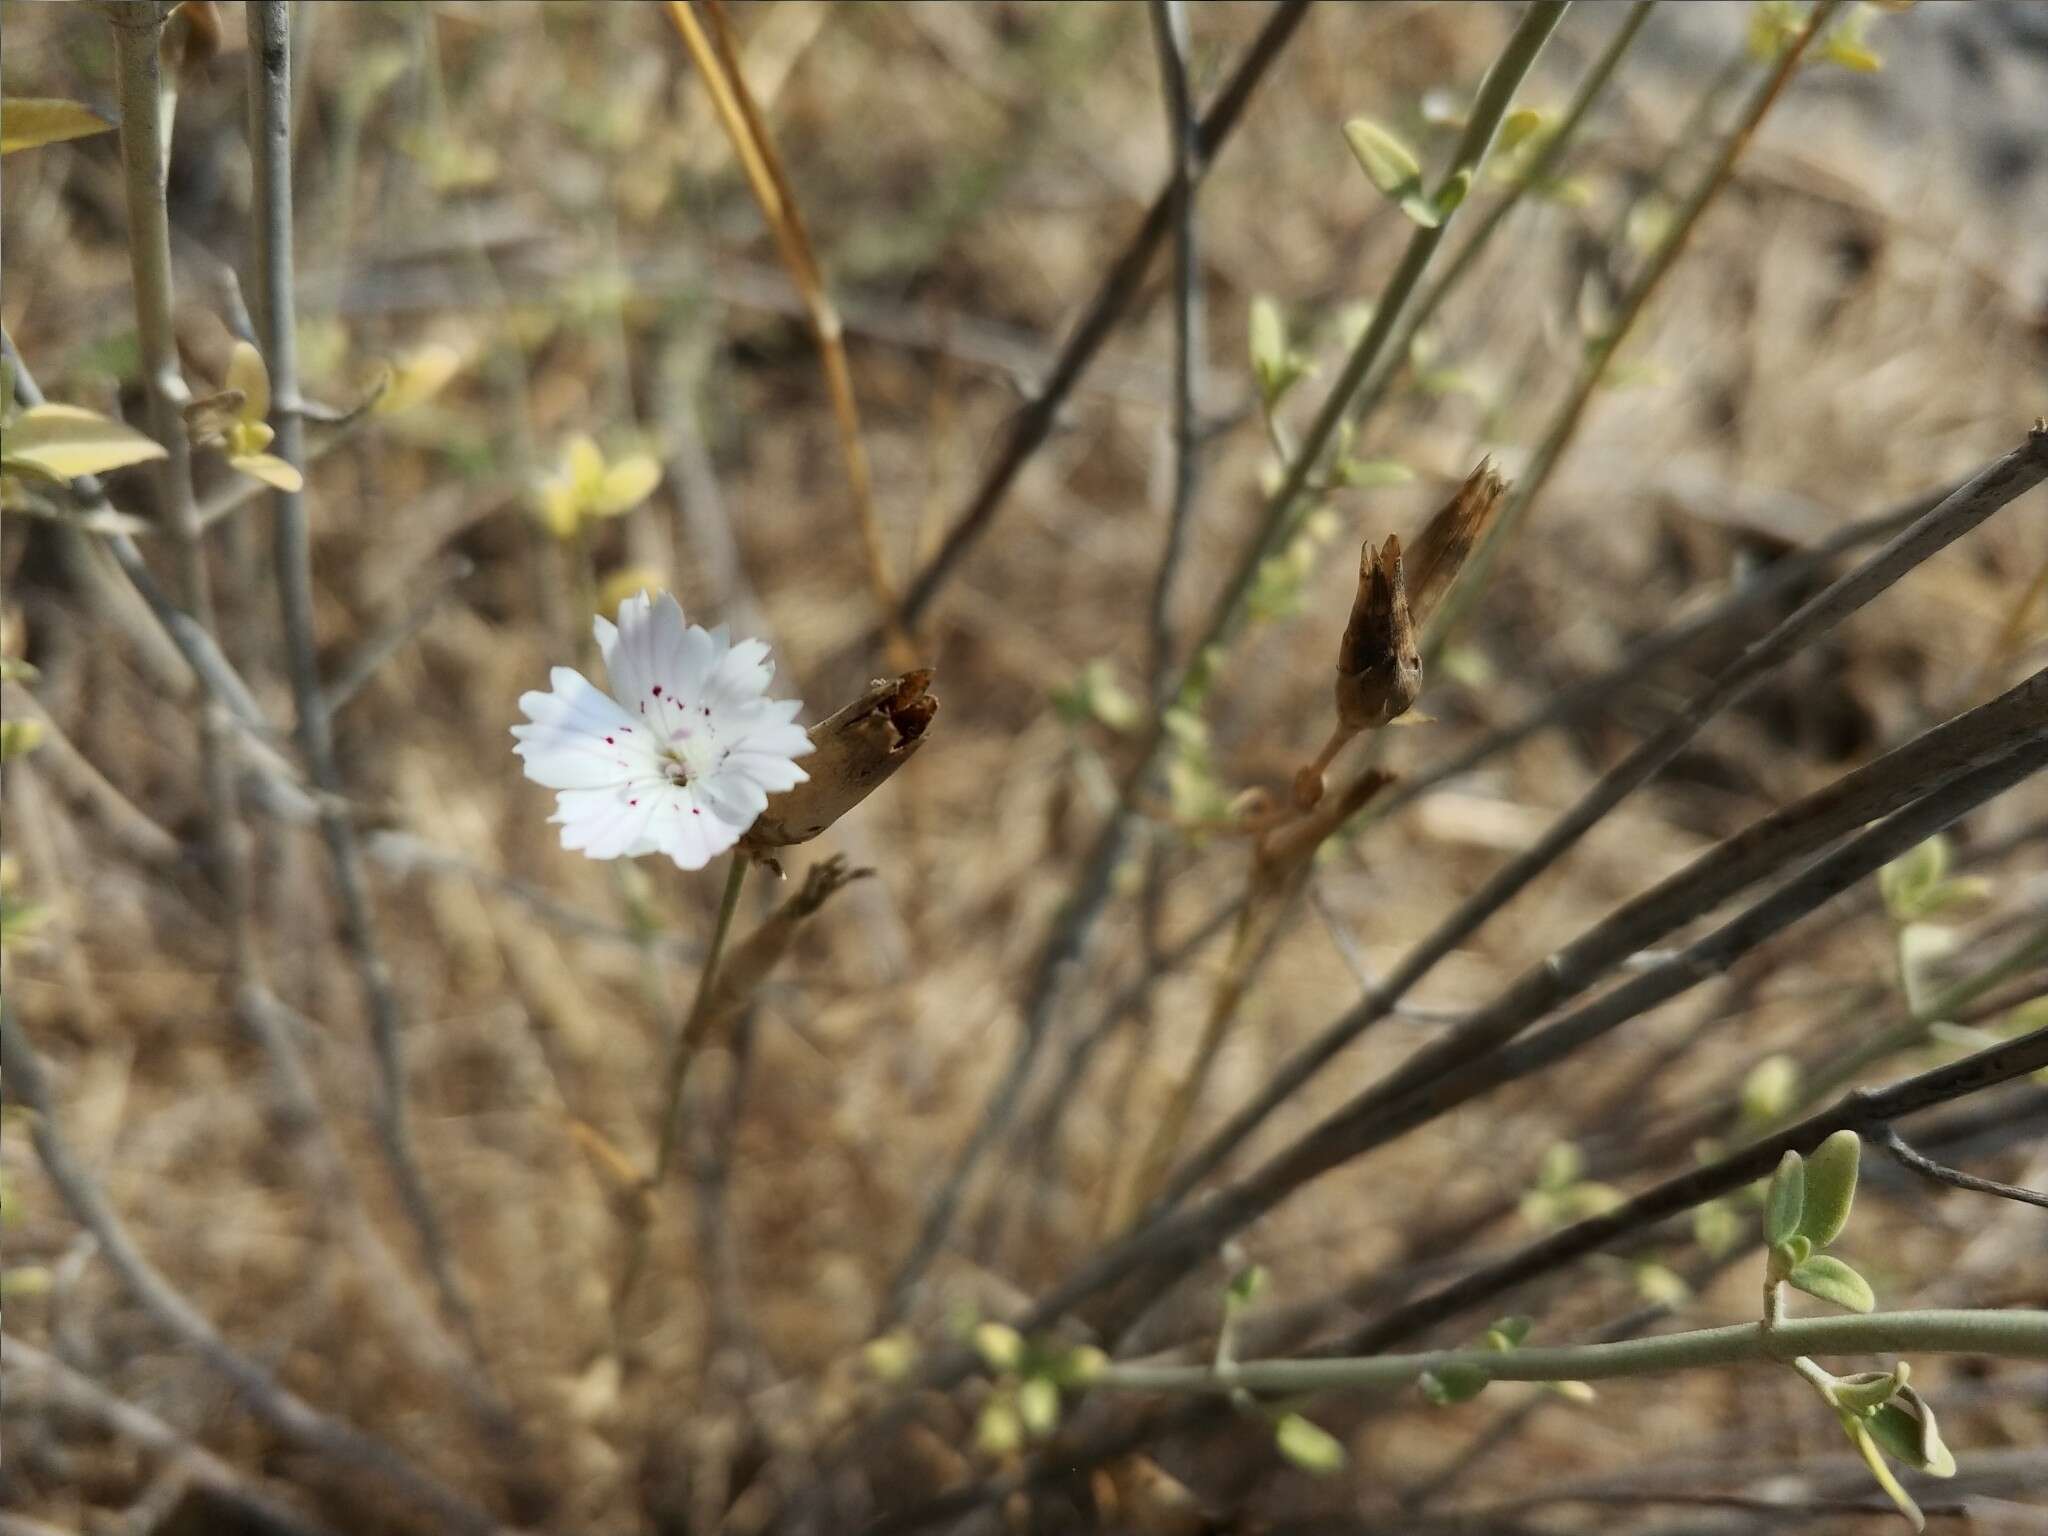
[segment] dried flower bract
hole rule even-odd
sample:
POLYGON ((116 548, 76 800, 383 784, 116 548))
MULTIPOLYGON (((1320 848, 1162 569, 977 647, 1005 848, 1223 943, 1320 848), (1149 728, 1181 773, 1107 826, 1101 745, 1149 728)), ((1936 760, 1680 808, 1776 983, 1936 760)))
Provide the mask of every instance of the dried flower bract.
POLYGON ((1489 458, 1484 458, 1451 498, 1427 523, 1409 551, 1408 566, 1411 579, 1407 594, 1412 620, 1418 626, 1425 624, 1494 520, 1508 486, 1489 458))
POLYGON ((1358 589, 1350 617, 1340 643, 1335 697, 1340 726, 1349 733, 1384 725, 1405 712, 1421 693, 1422 667, 1405 581, 1402 553, 1398 538, 1390 535, 1378 551, 1368 542, 1362 546, 1358 589))
POLYGON ((928 691, 933 671, 918 669, 893 678, 872 680, 860 696, 808 731, 816 751, 807 760, 808 780, 772 797, 741 845, 760 857, 771 849, 805 842, 819 835, 881 785, 921 746, 939 703, 928 691))

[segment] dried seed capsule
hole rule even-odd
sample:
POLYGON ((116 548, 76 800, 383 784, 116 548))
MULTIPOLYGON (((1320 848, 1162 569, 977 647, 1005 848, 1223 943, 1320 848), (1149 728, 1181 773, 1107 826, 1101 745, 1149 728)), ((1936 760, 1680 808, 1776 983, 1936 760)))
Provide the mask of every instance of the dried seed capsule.
POLYGON ((1406 711, 1421 693, 1422 667, 1406 590, 1399 540, 1391 535, 1377 552, 1368 541, 1361 549, 1359 584, 1352 611, 1340 643, 1335 699, 1340 726, 1350 732, 1384 725, 1406 711))
POLYGON ((921 746, 939 703, 928 691, 932 670, 920 669, 889 679, 876 679, 851 703, 807 730, 816 750, 804 759, 807 781, 773 796, 740 845, 757 855, 815 838, 872 793, 921 746))
POLYGON ((1508 486, 1487 457, 1473 471, 1450 500, 1430 519, 1411 547, 1409 564, 1413 579, 1407 595, 1413 622, 1420 627, 1428 619, 1491 524, 1508 486))

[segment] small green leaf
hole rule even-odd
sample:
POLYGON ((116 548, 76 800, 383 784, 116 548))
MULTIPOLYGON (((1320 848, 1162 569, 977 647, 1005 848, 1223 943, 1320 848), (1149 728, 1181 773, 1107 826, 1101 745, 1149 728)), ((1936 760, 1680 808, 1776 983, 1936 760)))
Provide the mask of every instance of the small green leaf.
POLYGON ((644 453, 630 455, 608 466, 592 497, 588 512, 593 516, 613 517, 635 508, 647 499, 661 479, 661 466, 652 456, 644 453))
POLYGON ((1856 1132, 1845 1128, 1830 1135, 1807 1161, 1804 1209, 1798 1223, 1798 1231, 1818 1249, 1828 1246, 1840 1235, 1848 1220, 1856 1191, 1861 1142, 1856 1132))
POLYGON ((1495 1320, 1488 1333, 1490 1347, 1503 1350, 1519 1347, 1527 1338, 1533 1327, 1533 1319, 1524 1315, 1512 1315, 1495 1320), (1496 1338, 1501 1339, 1501 1343, 1490 1343, 1496 1338))
POLYGON ((1724 1200, 1714 1200, 1697 1207, 1693 1214, 1694 1239, 1709 1257, 1719 1257, 1727 1253, 1740 1239, 1742 1223, 1739 1214, 1724 1200))
POLYGON ((1250 361, 1254 371, 1262 380, 1278 371, 1287 350, 1287 340, 1284 322, 1276 302, 1268 296, 1258 295, 1252 300, 1249 319, 1249 343, 1250 361))
POLYGON ((1920 915, 1922 900, 1946 875, 1950 862, 1949 846, 1945 837, 1935 835, 1881 868, 1878 877, 1880 894, 1895 922, 1905 923, 1920 915))
MULTIPOLYGON (((1448 177, 1428 205, 1439 218, 1447 218, 1462 204, 1469 192, 1472 178, 1469 170, 1461 169, 1448 177)), ((1436 220, 1427 221, 1418 219, 1426 227, 1435 227, 1436 220)))
POLYGON ((1091 1345, 1083 1345, 1064 1352, 1056 1357, 1050 1365, 1050 1373, 1057 1385, 1070 1388, 1086 1386, 1098 1377, 1109 1361, 1105 1351, 1091 1345))
POLYGON ((1655 1263, 1642 1263, 1635 1266, 1634 1277, 1637 1291, 1644 1301, 1663 1306, 1678 1306, 1691 1298, 1692 1290, 1683 1277, 1667 1266, 1655 1263))
POLYGON ((0 457, 10 469, 23 469, 47 479, 64 481, 166 457, 165 449, 151 438, 95 412, 68 405, 47 403, 26 409, 0 433, 0 457))
POLYGON ((1033 1438, 1044 1438, 1056 1430, 1059 1419, 1059 1392, 1053 1381, 1043 1376, 1033 1376, 1022 1383, 1017 1393, 1017 1412, 1024 1428, 1033 1438))
POLYGON ((1329 1475, 1342 1469, 1347 1459, 1343 1446, 1336 1438, 1300 1414, 1290 1412, 1281 1415, 1275 1422, 1275 1444, 1280 1453, 1296 1466, 1317 1475, 1329 1475))
POLYGON ((879 1380, 893 1383, 905 1379, 916 1362, 916 1347, 913 1339, 906 1331, 898 1330, 870 1341, 862 1350, 863 1362, 870 1374, 879 1380))
POLYGON ((1745 1077, 1740 1094, 1741 1118, 1753 1125, 1764 1125, 1782 1119, 1796 1106, 1801 1076, 1798 1062, 1787 1054, 1779 1053, 1764 1058, 1755 1065, 1745 1077))
POLYGON ((1840 1414, 1840 1422, 1878 1485, 1917 1532, 1925 1529, 1925 1518, 1917 1504, 1898 1481, 1880 1451, 1870 1429, 1861 1418, 1845 1412, 1840 1414))
POLYGON ((1553 1143, 1545 1152, 1537 1173, 1536 1188, 1555 1193, 1578 1181, 1584 1171, 1584 1157, 1575 1144, 1568 1142, 1553 1143))
POLYGON ((81 103, 63 99, 8 96, 0 105, 0 155, 44 145, 107 132, 117 126, 113 121, 81 103))
POLYGON ((1410 483, 1415 477, 1413 471, 1402 463, 1388 459, 1362 460, 1345 458, 1337 465, 1336 480, 1346 486, 1363 489, 1375 489, 1410 483))
POLYGON ((1885 1450, 1928 1475, 1943 1478, 1954 1477, 1957 1468, 1954 1456, 1941 1437, 1932 1408, 1915 1388, 1902 1385, 1897 1394, 1868 1418, 1870 1433, 1885 1450))
POLYGON ((281 457, 266 452, 231 456, 228 461, 233 468, 283 492, 295 494, 303 490, 304 480, 299 470, 281 457))
POLYGON ((1502 122, 1497 139, 1497 149, 1503 153, 1510 153, 1539 133, 1546 126, 1547 116, 1542 111, 1526 107, 1512 110, 1502 122))
POLYGON ((1416 156, 1397 136, 1368 119, 1357 118, 1345 123, 1345 138, 1354 155, 1375 187, 1389 198, 1398 198, 1420 184, 1421 168, 1416 156))
POLYGON ((1265 1267, 1257 1264, 1252 1264, 1244 1267, 1232 1276, 1226 1291, 1226 1304, 1242 1307, 1254 1301, 1267 1289, 1269 1274, 1265 1267))
POLYGON ((978 1448, 988 1455, 999 1457, 1010 1455, 1021 1449, 1024 1442, 1024 1429, 1016 1408, 1008 1401, 997 1397, 988 1402, 982 1409, 976 1428, 976 1441, 978 1448))
POLYGON ((1021 1360, 1024 1352, 1024 1341, 1016 1330, 1004 1324, 989 1322, 977 1325, 973 1333, 973 1342, 986 1364, 993 1370, 1002 1371, 1014 1370, 1021 1360))
POLYGON ((34 751, 45 737, 45 725, 38 719, 28 718, 0 721, 0 762, 8 762, 34 751))
POLYGON ((1487 1386, 1490 1378, 1478 1366, 1454 1361, 1433 1372, 1423 1372, 1418 1378, 1418 1387, 1425 1399, 1436 1406, 1447 1406, 1470 1400, 1487 1386))
POLYGON ((1863 1372, 1834 1379, 1831 1390, 1837 1405, 1865 1417, 1891 1399, 1905 1386, 1909 1372, 1907 1364, 1903 1360, 1893 1372, 1863 1372))
POLYGON ((1808 1294, 1858 1313, 1869 1313, 1875 1307, 1875 1296, 1867 1281, 1844 1261, 1825 1255, 1816 1255, 1794 1266, 1785 1278, 1792 1286, 1808 1294))
POLYGON ((1766 1242, 1774 1246, 1788 1241, 1798 1233, 1805 1200, 1805 1177, 1803 1160, 1796 1151, 1786 1150, 1771 1180, 1766 1202, 1764 1233, 1766 1242))

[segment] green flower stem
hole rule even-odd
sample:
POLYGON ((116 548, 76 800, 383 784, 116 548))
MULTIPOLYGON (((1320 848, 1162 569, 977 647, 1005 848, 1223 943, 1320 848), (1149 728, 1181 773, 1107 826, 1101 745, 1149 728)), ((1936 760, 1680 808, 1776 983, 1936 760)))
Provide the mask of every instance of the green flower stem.
POLYGON ((1617 351, 1661 281, 1676 262, 1699 219, 1730 180, 1736 164, 1796 70, 1808 46, 1840 7, 1841 0, 1818 0, 1805 23, 1755 90, 1738 124, 1728 133, 1714 162, 1675 217, 1620 302, 1614 319, 1602 334, 1587 340, 1584 363, 1549 431, 1517 481, 1495 523, 1472 556, 1466 572, 1427 621, 1423 641, 1425 669, 1430 666, 1461 619, 1487 585, 1498 558, 1574 438, 1586 408, 1617 351))
POLYGON ((722 952, 731 928, 748 864, 748 855, 736 850, 730 857, 727 877, 713 934, 690 1010, 679 1033, 669 1067, 666 1102, 662 1118, 653 1182, 659 1186, 672 1165, 680 1128, 682 1099, 690 1064, 696 1052, 702 1020, 715 985, 722 952))
POLYGON ((680 1136, 682 1103, 690 1066, 699 1045, 703 1020, 717 979, 722 953, 733 922, 748 863, 747 855, 735 849, 729 860, 727 877, 711 942, 705 957, 690 1010, 679 1029, 667 1069, 667 1089, 660 1124, 655 1167, 636 1191, 642 1198, 629 1207, 631 1227, 626 1256, 613 1296, 612 1318, 615 1335, 622 1339, 626 1311, 648 1259, 652 1216, 651 1202, 644 1198, 664 1182, 673 1163, 680 1136))
POLYGON ((1596 1380, 1660 1375, 1690 1369, 1748 1363, 1790 1363, 1812 1354, 1971 1354, 2013 1359, 2048 1360, 2048 1310, 1928 1310, 1784 1320, 1773 1328, 1754 1322, 1645 1338, 1572 1346, 1433 1352, 1348 1359, 1313 1359, 1242 1362, 1228 1367, 1110 1364, 1089 1384, 1098 1389, 1179 1394, 1249 1392, 1284 1395, 1340 1390, 1403 1389, 1424 1373, 1473 1368, 1498 1381, 1596 1380))
MULTIPOLYGON (((1357 342, 1288 467, 1283 482, 1267 503, 1259 530, 1246 547, 1170 697, 1179 697, 1207 670, 1206 651, 1229 636, 1249 596, 1263 561, 1284 545, 1297 523, 1313 472, 1347 420, 1352 419, 1361 387, 1387 351, 1398 321, 1452 223, 1456 209, 1450 209, 1435 227, 1416 227, 1401 260, 1381 294, 1365 332, 1357 342)), ((1519 88, 1567 7, 1568 0, 1541 0, 1531 5, 1483 83, 1447 172, 1437 183, 1437 193, 1462 176, 1471 185, 1519 88)), ((1162 734, 1155 724, 1154 740, 1162 734)))
POLYGON ((1361 420, 1379 404, 1409 353, 1410 345, 1426 323, 1471 272, 1491 240, 1531 188, 1540 185, 1551 176, 1595 100, 1602 93, 1657 1, 1637 0, 1626 19, 1583 80, 1554 131, 1532 159, 1524 174, 1492 204, 1435 282, 1402 321, 1382 361, 1363 388, 1354 407, 1354 420, 1361 420))

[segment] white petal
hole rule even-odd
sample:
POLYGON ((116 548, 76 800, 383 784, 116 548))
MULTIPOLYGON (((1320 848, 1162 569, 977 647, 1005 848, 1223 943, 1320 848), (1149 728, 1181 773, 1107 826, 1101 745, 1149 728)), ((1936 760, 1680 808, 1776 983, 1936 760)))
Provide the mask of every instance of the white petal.
MULTIPOLYGON (((619 623, 605 656, 607 672, 617 696, 634 714, 665 715, 665 704, 698 699, 715 660, 713 639, 699 627, 686 624, 681 608, 671 594, 663 593, 650 598, 644 594, 620 604, 619 623)), ((597 633, 602 648, 606 638, 602 630, 597 633)))
POLYGON ((760 703, 773 676, 773 667, 766 642, 750 638, 731 647, 718 661, 704 687, 704 696, 715 711, 760 703))
POLYGON ((734 751, 794 758, 805 756, 816 750, 810 736, 800 727, 790 723, 768 723, 764 722, 733 733, 729 738, 734 751))
POLYGON ((582 852, 594 859, 612 859, 624 855, 641 839, 662 795, 658 787, 643 795, 629 788, 563 790, 557 796, 558 811, 552 819, 563 826, 562 843, 565 849, 582 852))
POLYGON ((768 793, 749 773, 731 771, 729 767, 696 782, 692 787, 697 790, 707 808, 719 817, 744 829, 750 826, 766 807, 768 793))
POLYGON ((746 828, 734 825, 703 802, 694 789, 678 790, 647 827, 648 851, 663 851, 683 870, 698 870, 735 844, 746 828))
POLYGON ((728 770, 742 774, 768 793, 779 793, 807 781, 810 776, 785 756, 735 751, 725 766, 728 770))
POLYGON ((659 755, 648 731, 634 724, 614 701, 572 669, 556 668, 550 678, 556 688, 550 693, 528 692, 519 702, 530 723, 511 727, 528 778, 554 789, 590 789, 619 785, 650 776, 661 778, 659 755))

